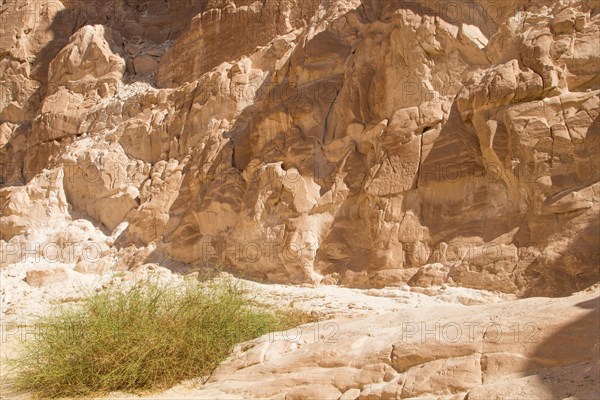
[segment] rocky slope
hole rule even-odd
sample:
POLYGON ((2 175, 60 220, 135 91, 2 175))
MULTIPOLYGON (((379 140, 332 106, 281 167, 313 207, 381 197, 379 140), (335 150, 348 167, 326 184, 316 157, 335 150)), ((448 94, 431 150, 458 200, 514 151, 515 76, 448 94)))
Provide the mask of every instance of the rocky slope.
POLYGON ((565 298, 551 300, 538 298, 485 306, 470 307, 467 314, 463 305, 425 306, 358 320, 336 320, 303 326, 284 333, 272 334, 259 339, 251 350, 237 353, 221 365, 220 369, 203 387, 196 382, 187 382, 153 398, 202 399, 235 399, 254 398, 291 399, 393 399, 408 398, 464 400, 517 399, 596 399, 600 393, 599 378, 599 293, 598 289, 565 298), (365 325, 374 333, 365 336, 365 325))

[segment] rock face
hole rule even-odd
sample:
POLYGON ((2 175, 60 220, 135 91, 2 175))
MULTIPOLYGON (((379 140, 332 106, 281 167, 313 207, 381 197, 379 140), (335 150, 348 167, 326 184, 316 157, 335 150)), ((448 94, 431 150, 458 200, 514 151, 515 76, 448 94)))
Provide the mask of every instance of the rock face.
POLYGON ((34 271, 28 271, 26 275, 26 280, 28 284, 32 286, 39 287, 45 286, 57 283, 68 280, 69 278, 68 270, 61 268, 53 268, 49 269, 34 271))
POLYGON ((560 299, 523 299, 508 303, 468 307, 457 305, 428 306, 364 319, 336 320, 305 325, 286 332, 269 334, 255 341, 255 346, 245 352, 241 349, 221 365, 205 386, 195 387, 183 384, 152 398, 203 399, 232 399, 255 398, 284 399, 375 399, 430 398, 447 400, 532 399, 595 399, 599 392, 599 291, 595 290, 560 299), (365 335, 365 326, 374 334, 365 335))
MULTIPOLYGON (((3 264, 20 260, 8 248, 16 243, 51 240, 54 220, 80 233, 76 241, 86 241, 84 226, 88 222, 103 230, 102 252, 141 254, 164 263, 219 264, 246 277, 280 283, 325 283, 359 287, 453 285, 525 295, 566 295, 599 282, 600 146, 600 6, 594 0, 449 2, 372 0, 192 1, 125 0, 107 3, 47 0, 12 0, 0 6, 0 182, 0 248, 3 264)), ((479 359, 468 354, 456 371, 476 369, 479 359)))

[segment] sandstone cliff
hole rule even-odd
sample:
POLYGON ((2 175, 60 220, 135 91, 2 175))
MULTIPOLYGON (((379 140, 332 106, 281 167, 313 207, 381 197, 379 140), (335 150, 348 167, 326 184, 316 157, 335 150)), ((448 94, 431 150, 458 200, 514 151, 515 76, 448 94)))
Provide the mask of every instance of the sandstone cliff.
MULTIPOLYGON (((95 2, 47 0, 17 1, 1 5, 0 98, 0 243, 4 265, 43 253, 50 242, 61 252, 67 243, 98 243, 99 258, 111 257, 127 267, 150 261, 166 264, 216 264, 253 279, 289 283, 326 283, 355 287, 453 285, 526 295, 566 295, 598 282, 600 147, 600 5, 592 0, 471 2, 355 0, 209 1, 131 1, 95 2)), ((85 258, 85 253, 68 258, 61 253, 57 259, 72 266, 85 258)))

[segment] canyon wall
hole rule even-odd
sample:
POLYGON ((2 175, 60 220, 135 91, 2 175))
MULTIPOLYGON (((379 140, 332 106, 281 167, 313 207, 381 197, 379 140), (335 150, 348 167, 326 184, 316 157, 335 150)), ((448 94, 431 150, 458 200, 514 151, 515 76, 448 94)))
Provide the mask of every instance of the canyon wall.
POLYGON ((114 0, 110 2, 41 0, 12 0, 0 6, 0 266, 38 257, 80 266, 91 257, 84 248, 94 242, 94 260, 117 270, 152 261, 174 269, 216 264, 247 278, 282 283, 334 284, 356 287, 455 285, 527 296, 568 294, 599 282, 600 198, 600 4, 593 0, 528 1, 364 0, 203 0, 114 0))

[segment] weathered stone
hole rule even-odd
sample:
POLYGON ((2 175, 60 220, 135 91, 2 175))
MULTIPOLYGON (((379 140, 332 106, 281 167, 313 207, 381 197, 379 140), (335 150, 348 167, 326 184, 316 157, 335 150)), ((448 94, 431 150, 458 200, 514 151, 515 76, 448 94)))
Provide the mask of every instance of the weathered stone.
POLYGON ((107 258, 103 258, 99 259, 93 259, 89 260, 83 259, 78 262, 77 263, 74 269, 74 271, 85 274, 94 274, 101 275, 106 273, 110 271, 114 265, 114 260, 107 258))
MULTIPOLYGON (((70 2, 12 0, 1 6, 0 51, 0 240, 27 243, 47 242, 63 229, 76 238, 111 240, 100 247, 141 255, 118 265, 136 266, 152 253, 166 263, 217 264, 250 278, 283 283, 333 284, 362 287, 455 285, 522 295, 560 296, 578 291, 600 280, 597 264, 600 166, 600 10, 593 0, 564 0, 527 4, 479 0, 475 3, 365 0, 250 2, 244 0, 197 2, 130 1, 104 5, 70 2), (92 235, 84 221, 99 228, 92 235)), ((397 390, 384 386, 371 389, 377 394, 397 390)))
POLYGON ((156 58, 150 55, 144 54, 145 55, 136 56, 133 60, 133 64, 134 70, 136 74, 145 75, 150 75, 156 73, 157 65, 158 67, 158 62, 156 58))
POLYGON ((41 270, 36 270, 28 271, 26 275, 26 282, 30 285, 36 287, 42 287, 58 283, 65 281, 69 279, 69 271, 65 268, 59 267, 57 268, 49 268, 41 270))

